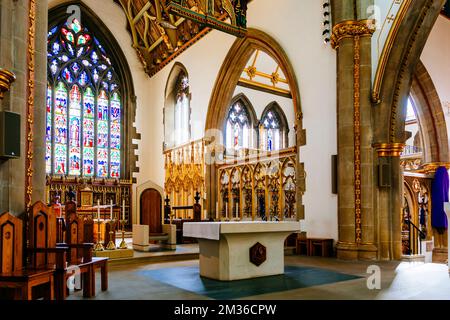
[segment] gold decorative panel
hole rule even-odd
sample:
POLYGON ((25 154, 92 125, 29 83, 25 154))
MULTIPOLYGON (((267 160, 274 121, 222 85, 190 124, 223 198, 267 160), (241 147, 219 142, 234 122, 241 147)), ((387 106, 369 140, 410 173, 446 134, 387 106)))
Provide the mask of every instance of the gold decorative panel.
MULTIPOLYGON (((198 140, 170 150, 165 152, 165 191, 171 201, 171 205, 175 207, 192 205, 194 202, 194 197, 197 191, 202 195, 205 193, 205 145, 203 140, 198 140)), ((183 214, 183 212, 177 210, 177 213, 183 214)))
POLYGON ((216 219, 227 218, 239 218, 245 220, 273 220, 296 219, 296 189, 297 185, 296 176, 296 148, 290 148, 272 154, 268 153, 264 157, 259 154, 235 161, 233 160, 222 164, 218 166, 218 177, 219 213, 216 219))

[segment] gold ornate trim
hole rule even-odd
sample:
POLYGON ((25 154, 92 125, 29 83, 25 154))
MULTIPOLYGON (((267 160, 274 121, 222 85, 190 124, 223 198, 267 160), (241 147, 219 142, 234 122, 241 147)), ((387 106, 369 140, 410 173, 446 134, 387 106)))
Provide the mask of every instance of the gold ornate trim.
POLYGON ((362 230, 361 207, 362 209, 361 196, 362 191, 361 188, 361 124, 360 101, 360 69, 361 65, 360 50, 360 36, 355 36, 354 39, 354 168, 355 190, 355 222, 356 242, 359 244, 362 240, 362 230))
POLYGON ((0 68, 0 99, 4 99, 4 93, 10 90, 11 86, 11 85, 16 79, 16 77, 14 73, 5 69, 0 68))
POLYGON ((400 156, 404 149, 405 145, 404 143, 377 143, 379 144, 374 144, 373 147, 377 150, 379 158, 380 157, 400 157, 400 156))
POLYGON ((359 37, 370 36, 375 32, 375 20, 362 20, 358 21, 352 20, 348 20, 338 24, 333 27, 331 39, 331 44, 334 49, 338 48, 342 39, 349 38, 359 37))
POLYGON ((25 177, 25 203, 27 212, 32 207, 33 181, 33 145, 34 115, 35 81, 35 46, 36 24, 36 0, 30 0, 29 6, 28 23, 28 34, 27 47, 28 45, 27 58, 28 69, 27 78, 27 97, 26 128, 26 153, 25 166, 26 170, 25 177))
POLYGON ((438 168, 442 166, 448 168, 446 169, 450 169, 450 162, 434 162, 430 163, 427 163, 422 165, 421 168, 416 171, 417 172, 426 174, 435 173, 438 168))

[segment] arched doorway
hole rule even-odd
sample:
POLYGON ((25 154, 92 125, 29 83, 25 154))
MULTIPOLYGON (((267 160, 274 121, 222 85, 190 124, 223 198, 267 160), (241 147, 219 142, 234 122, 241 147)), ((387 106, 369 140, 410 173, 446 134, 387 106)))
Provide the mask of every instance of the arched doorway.
MULTIPOLYGON (((225 59, 220 70, 213 89, 208 109, 205 130, 205 138, 208 157, 205 184, 207 196, 207 207, 209 212, 216 213, 216 204, 219 200, 217 187, 218 183, 218 176, 215 163, 216 159, 220 161, 223 156, 223 150, 224 146, 221 142, 223 139, 223 125, 239 80, 243 70, 255 51, 259 50, 264 52, 276 62, 285 76, 292 96, 292 102, 294 111, 296 135, 295 140, 295 144, 298 148, 306 144, 305 133, 303 129, 303 116, 300 99, 300 94, 297 79, 293 68, 286 54, 277 41, 263 31, 249 28, 246 37, 236 40, 225 59)), ((296 172, 297 182, 296 194, 297 206, 297 219, 303 219, 304 215, 302 201, 302 196, 305 190, 305 176, 304 169, 299 158, 299 153, 297 149, 297 168, 296 172)))
POLYGON ((140 221, 142 225, 149 225, 149 233, 154 234, 162 233, 162 197, 159 191, 153 188, 149 188, 144 191, 141 195, 140 200, 140 221))

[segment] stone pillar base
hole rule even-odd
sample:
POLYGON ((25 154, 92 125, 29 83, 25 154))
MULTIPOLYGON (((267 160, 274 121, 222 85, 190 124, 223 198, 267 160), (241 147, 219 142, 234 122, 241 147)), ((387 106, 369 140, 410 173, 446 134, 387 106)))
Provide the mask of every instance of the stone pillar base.
POLYGON ((448 249, 446 248, 435 248, 433 249, 432 258, 432 262, 435 263, 446 263, 446 262, 448 258, 448 249))
POLYGON ((337 259, 346 260, 367 260, 372 261, 377 260, 377 255, 378 251, 376 246, 372 244, 360 244, 352 243, 338 242, 336 247, 337 253, 337 259))

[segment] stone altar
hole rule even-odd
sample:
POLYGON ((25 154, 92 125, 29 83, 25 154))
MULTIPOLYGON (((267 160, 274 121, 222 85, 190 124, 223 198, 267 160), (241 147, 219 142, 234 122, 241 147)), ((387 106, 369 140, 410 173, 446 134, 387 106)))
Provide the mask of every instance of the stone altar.
POLYGON ((284 274, 284 242, 289 235, 300 231, 300 222, 251 222, 219 222, 185 223, 183 233, 185 237, 198 238, 200 253, 200 275, 207 278, 225 281, 237 280, 284 274))

